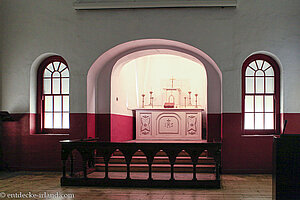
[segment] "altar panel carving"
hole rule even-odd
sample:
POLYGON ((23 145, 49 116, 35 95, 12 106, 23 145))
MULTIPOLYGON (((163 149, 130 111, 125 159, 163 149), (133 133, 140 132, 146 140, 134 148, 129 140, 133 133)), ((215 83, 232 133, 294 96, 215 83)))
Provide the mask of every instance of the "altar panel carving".
POLYGON ((151 131, 152 127, 151 122, 152 120, 151 113, 140 113, 139 116, 139 122, 137 123, 141 123, 140 124, 138 132, 141 136, 149 136, 151 135, 151 131))
POLYGON ((135 111, 137 117, 136 122, 136 139, 141 140, 196 140, 201 140, 202 130, 202 125, 201 114, 204 109, 136 109, 135 111))
POLYGON ((186 135, 197 135, 198 131, 200 127, 201 122, 201 118, 198 115, 198 113, 187 113, 186 116, 186 127, 187 125, 186 131, 186 135))
POLYGON ((180 118, 175 114, 163 114, 157 118, 157 122, 158 126, 157 125, 158 130, 157 131, 158 135, 163 134, 179 134, 180 122, 179 124, 180 118))

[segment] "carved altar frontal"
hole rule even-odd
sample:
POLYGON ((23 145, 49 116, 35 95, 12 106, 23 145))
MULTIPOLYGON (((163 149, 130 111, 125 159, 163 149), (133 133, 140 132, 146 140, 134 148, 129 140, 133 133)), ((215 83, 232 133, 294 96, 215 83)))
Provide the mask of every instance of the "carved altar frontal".
POLYGON ((139 140, 202 140, 202 113, 203 109, 198 109, 193 109, 135 109, 136 113, 136 139, 139 140))

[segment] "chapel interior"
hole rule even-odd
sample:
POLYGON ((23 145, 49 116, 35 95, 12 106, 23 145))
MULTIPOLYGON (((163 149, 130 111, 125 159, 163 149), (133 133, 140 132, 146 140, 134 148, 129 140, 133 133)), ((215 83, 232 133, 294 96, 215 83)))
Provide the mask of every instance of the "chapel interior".
MULTIPOLYGON (((300 199, 300 92, 299 88, 300 62, 300 0, 262 0, 257 1, 237 0, 62 0, 46 0, 42 1, 26 0, 0 0, 0 198, 21 198, 22 194, 57 194, 62 199, 253 199, 300 199)), ((39 199, 54 197, 40 196, 34 198, 39 199)))

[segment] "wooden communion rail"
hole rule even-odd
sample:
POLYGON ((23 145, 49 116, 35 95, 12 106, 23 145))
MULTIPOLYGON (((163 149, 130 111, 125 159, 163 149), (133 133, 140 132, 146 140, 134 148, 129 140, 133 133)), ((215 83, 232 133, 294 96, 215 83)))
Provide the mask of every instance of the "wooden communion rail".
POLYGON ((63 164, 63 175, 61 179, 61 186, 106 186, 129 187, 180 187, 199 188, 203 187, 220 188, 220 173, 221 151, 221 142, 191 141, 141 141, 111 142, 102 142, 96 139, 87 139, 85 140, 68 140, 60 141, 61 145, 61 156, 63 164), (180 152, 185 151, 191 159, 192 176, 190 180, 178 180, 175 176, 174 166, 176 163, 176 159, 180 152), (154 179, 152 166, 156 155, 162 151, 166 153, 170 167, 170 179, 154 179), (135 153, 139 151, 144 153, 148 167, 148 178, 144 179, 135 179, 131 177, 131 170, 130 166, 135 153), (109 163, 112 156, 116 150, 123 153, 126 166, 126 178, 119 178, 121 177, 114 178, 110 177, 109 163), (204 152, 205 152, 212 157, 215 163, 215 168, 213 174, 213 178, 199 178, 197 171, 197 168, 199 157, 204 152), (97 156, 102 157, 105 165, 103 177, 91 176, 95 171, 94 158, 97 156), (73 153, 76 149, 79 153, 81 158, 81 168, 80 172, 74 173, 76 166, 75 160, 73 157, 73 153), (67 176, 67 168, 70 170, 67 176), (68 162, 69 167, 66 166, 68 162))

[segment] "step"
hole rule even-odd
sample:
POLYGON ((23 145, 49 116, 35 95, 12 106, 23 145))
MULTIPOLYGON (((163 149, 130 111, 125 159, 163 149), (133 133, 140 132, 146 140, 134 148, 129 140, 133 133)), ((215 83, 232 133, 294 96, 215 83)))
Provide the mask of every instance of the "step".
MULTIPOLYGON (((131 162, 133 164, 147 164, 147 161, 146 156, 133 156, 131 162)), ((154 164, 169 164, 169 158, 165 156, 161 156, 159 157, 155 157, 155 159, 153 161, 154 164)), ((198 160, 198 164, 214 164, 215 162, 213 158, 211 157, 199 157, 198 160)), ((181 156, 176 158, 176 163, 181 164, 192 164, 192 159, 191 161, 190 157, 183 157, 181 156)), ((124 156, 112 156, 109 161, 109 163, 121 163, 119 164, 125 163, 125 159, 124 156)), ((96 157, 95 160, 96 163, 104 163, 104 161, 103 157, 96 157)))
MULTIPOLYGON (((125 164, 117 164, 109 163, 109 171, 112 172, 126 172, 127 170, 127 165, 125 164)), ((175 164, 174 167, 174 172, 192 172, 193 170, 193 165, 189 165, 185 164, 186 165, 179 164, 175 164)), ((152 171, 155 172, 170 172, 170 165, 168 164, 153 164, 152 167, 152 171)), ((130 167, 132 172, 147 172, 149 168, 147 164, 131 164, 130 167)), ((197 169, 196 167, 198 173, 202 172, 203 173, 214 173, 215 167, 215 165, 197 165, 197 169)), ((105 164, 95 164, 96 171, 101 172, 105 171, 105 164)))
MULTIPOLYGON (((145 155, 142 151, 138 150, 139 151, 135 152, 134 156, 145 156, 145 155)), ((118 150, 117 150, 112 154, 115 156, 123 156, 122 152, 118 150)), ((159 151, 155 156, 157 157, 162 156, 166 156, 166 153, 162 151, 159 151)), ((177 155, 180 156, 188 156, 190 155, 186 152, 182 151, 177 155)), ((199 156, 203 157, 207 155, 207 152, 205 151, 199 156)))

